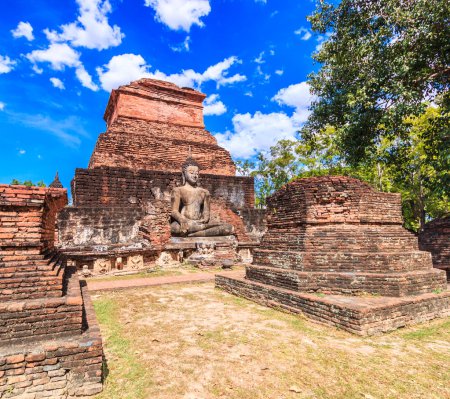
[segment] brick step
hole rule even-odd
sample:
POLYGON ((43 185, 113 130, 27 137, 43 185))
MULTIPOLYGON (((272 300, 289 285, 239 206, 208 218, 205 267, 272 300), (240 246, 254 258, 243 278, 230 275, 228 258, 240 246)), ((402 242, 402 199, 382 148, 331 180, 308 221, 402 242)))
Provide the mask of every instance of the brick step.
POLYGON ((249 264, 246 268, 246 278, 255 281, 296 291, 309 292, 319 292, 331 294, 358 295, 367 293, 378 295, 398 297, 409 295, 417 295, 438 290, 445 290, 447 285, 445 272, 435 269, 402 273, 373 273, 351 272, 303 272, 249 264))
POLYGON ((37 278, 42 279, 52 279, 59 275, 61 271, 65 266, 65 260, 61 257, 55 257, 51 263, 44 265, 46 266, 11 267, 3 269, 4 270, 0 269, 0 283, 9 279, 33 279, 37 278))
POLYGON ((26 259, 17 260, 11 261, 6 261, 5 264, 6 267, 18 267, 41 266, 45 266, 53 262, 57 258, 61 256, 57 251, 47 251, 40 254, 26 255, 17 255, 20 256, 26 257, 26 259))
POLYGON ((420 251, 396 252, 333 252, 329 251, 311 252, 287 251, 260 249, 254 249, 254 264, 285 269, 290 269, 300 271, 323 272, 353 272, 376 273, 390 273, 407 272, 419 270, 428 270, 433 267, 432 263, 431 256, 428 252, 420 251))

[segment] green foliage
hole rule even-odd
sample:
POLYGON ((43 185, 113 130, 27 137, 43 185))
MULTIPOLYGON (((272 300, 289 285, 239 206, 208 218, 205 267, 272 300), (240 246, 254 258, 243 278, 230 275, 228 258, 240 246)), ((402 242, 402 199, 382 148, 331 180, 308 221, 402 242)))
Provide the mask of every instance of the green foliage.
POLYGON ((282 140, 272 147, 268 155, 260 154, 252 174, 256 179, 257 204, 263 207, 266 203, 266 198, 286 183, 296 178, 327 175, 345 175, 355 177, 367 182, 380 191, 401 193, 405 223, 405 227, 416 231, 422 227, 425 222, 450 212, 450 206, 447 181, 450 173, 449 157, 441 156, 446 151, 436 151, 437 145, 444 149, 440 135, 429 135, 430 128, 443 113, 439 107, 428 107, 424 114, 419 117, 409 118, 407 122, 412 126, 408 138, 381 137, 376 145, 366 152, 365 160, 354 166, 347 164, 336 139, 336 132, 334 128, 328 127, 309 139, 300 138, 296 141, 282 140))
MULTIPOLYGON (((413 128, 406 118, 423 115, 427 107, 426 101, 436 101, 440 96, 442 114, 426 132, 432 142, 444 138, 440 133, 448 126, 450 61, 450 2, 443 0, 343 0, 337 4, 320 0, 317 9, 309 19, 314 30, 328 38, 314 57, 322 66, 319 71, 310 75, 309 80, 313 93, 319 98, 312 104, 312 114, 302 130, 304 139, 312 138, 331 125, 336 129, 336 142, 347 162, 354 165, 364 162, 368 151, 374 151, 383 138, 396 139, 406 139, 413 128)), ((441 147, 434 147, 435 152, 442 151, 441 147)))
POLYGON ((38 181, 36 184, 34 183, 30 180, 26 180, 22 182, 16 179, 13 179, 10 184, 11 185, 23 185, 29 187, 37 186, 38 187, 46 187, 46 185, 43 180, 38 181))

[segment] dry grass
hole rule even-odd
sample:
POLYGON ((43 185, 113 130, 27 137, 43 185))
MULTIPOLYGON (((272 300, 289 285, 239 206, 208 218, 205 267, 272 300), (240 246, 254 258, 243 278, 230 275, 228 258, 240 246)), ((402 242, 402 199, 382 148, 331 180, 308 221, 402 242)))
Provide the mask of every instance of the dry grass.
POLYGON ((377 337, 363 338, 326 326, 319 325, 301 317, 278 312, 214 289, 211 283, 194 285, 176 285, 148 288, 131 291, 110 292, 93 297, 105 342, 105 348, 109 371, 104 392, 96 398, 209 399, 221 398, 240 399, 324 398, 450 398, 450 320, 440 320, 377 337))

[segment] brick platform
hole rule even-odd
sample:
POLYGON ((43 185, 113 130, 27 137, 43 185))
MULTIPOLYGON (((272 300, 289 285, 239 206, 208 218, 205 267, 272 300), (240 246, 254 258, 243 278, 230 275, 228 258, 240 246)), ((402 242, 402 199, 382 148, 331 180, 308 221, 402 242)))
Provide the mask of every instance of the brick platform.
POLYGON ((41 397, 64 398, 87 396, 100 392, 102 388, 102 343, 92 306, 86 290, 81 286, 74 269, 66 267, 66 262, 54 248, 56 215, 67 203, 66 190, 31 187, 0 185, 0 393, 0 397, 17 397, 36 398, 41 397))
POLYGON ((254 264, 246 267, 245 279, 216 278, 217 286, 234 293, 264 303, 296 309, 324 322, 331 322, 350 331, 367 334, 391 330, 399 326, 448 314, 449 304, 445 273, 432 267, 431 254, 418 250, 417 237, 402 228, 400 195, 376 192, 369 185, 352 178, 335 176, 301 179, 285 186, 268 200, 268 230, 262 239, 260 247, 254 250, 254 264), (347 312, 351 313, 363 303, 365 312, 355 313, 355 319, 349 325, 347 312), (305 293, 313 293, 327 296, 327 301, 305 293), (335 312, 334 317, 330 317, 329 312, 335 312))
POLYGON ((421 250, 431 252, 434 267, 446 271, 448 281, 450 281, 450 214, 448 216, 434 220, 426 224, 423 230, 419 234, 419 245, 421 250))

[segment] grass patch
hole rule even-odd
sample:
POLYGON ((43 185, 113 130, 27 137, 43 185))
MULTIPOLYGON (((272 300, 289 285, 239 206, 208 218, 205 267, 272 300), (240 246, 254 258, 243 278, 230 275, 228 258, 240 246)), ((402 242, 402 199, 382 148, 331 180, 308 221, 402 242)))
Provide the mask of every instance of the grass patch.
POLYGON ((313 322, 302 316, 294 315, 263 307, 245 299, 214 290, 212 283, 171 285, 116 292, 106 292, 93 297, 106 347, 109 371, 104 393, 95 399, 118 398, 151 399, 227 399, 370 398, 408 399, 413 398, 450 398, 450 375, 448 369, 450 354, 450 319, 436 320, 421 326, 409 327, 390 334, 374 337, 361 337, 313 322))
POLYGON ((421 327, 415 327, 413 331, 406 332, 401 335, 404 339, 409 340, 432 340, 441 339, 450 342, 450 320, 439 324, 433 324, 429 326, 421 327))
POLYGON ((119 317, 119 304, 111 298, 103 298, 94 302, 94 306, 99 323, 102 329, 102 333, 105 344, 105 349, 110 360, 107 363, 107 374, 104 386, 104 391, 95 398, 102 399, 136 399, 145 398, 145 388, 152 383, 151 377, 136 356, 133 350, 130 340, 125 337, 123 324, 121 324, 119 317))

